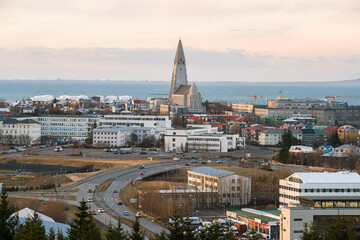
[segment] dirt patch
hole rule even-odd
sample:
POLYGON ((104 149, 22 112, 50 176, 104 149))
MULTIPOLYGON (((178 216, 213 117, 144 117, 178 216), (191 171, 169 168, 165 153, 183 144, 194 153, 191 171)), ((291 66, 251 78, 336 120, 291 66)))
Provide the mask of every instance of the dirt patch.
POLYGON ((105 191, 113 181, 115 179, 109 179, 99 185, 95 190, 98 191, 105 191))

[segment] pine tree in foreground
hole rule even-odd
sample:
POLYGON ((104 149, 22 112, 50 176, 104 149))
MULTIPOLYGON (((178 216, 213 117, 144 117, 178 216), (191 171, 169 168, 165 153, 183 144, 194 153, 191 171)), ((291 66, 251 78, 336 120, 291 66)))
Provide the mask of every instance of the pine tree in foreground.
POLYGON ((8 196, 5 190, 6 189, 3 189, 1 194, 0 211, 0 240, 12 240, 14 237, 17 227, 19 223, 17 215, 12 217, 10 216, 17 210, 13 207, 9 207, 7 198, 8 196))
POLYGON ((133 223, 132 227, 132 231, 130 235, 129 236, 129 240, 144 240, 145 238, 144 233, 140 230, 140 226, 139 219, 140 218, 136 217, 134 222, 133 223))
POLYGON ((75 218, 71 224, 70 223, 70 228, 68 231, 68 239, 71 240, 100 240, 102 239, 101 234, 99 229, 96 225, 93 218, 91 213, 90 213, 85 201, 84 200, 80 202, 80 207, 79 205, 78 210, 75 214, 75 218))
POLYGON ((15 235, 14 240, 47 240, 47 236, 45 228, 41 220, 35 212, 34 217, 30 218, 26 218, 25 222, 19 226, 17 230, 15 235))
POLYGON ((119 217, 118 219, 118 223, 116 227, 114 228, 113 229, 111 222, 109 225, 106 235, 105 234, 106 240, 127 240, 128 238, 127 234, 123 231, 122 225, 119 217))

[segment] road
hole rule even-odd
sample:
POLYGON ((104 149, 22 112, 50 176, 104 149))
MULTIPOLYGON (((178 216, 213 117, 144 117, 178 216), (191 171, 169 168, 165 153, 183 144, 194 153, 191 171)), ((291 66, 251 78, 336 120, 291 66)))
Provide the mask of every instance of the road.
MULTIPOLYGON (((105 213, 97 213, 96 218, 105 224, 109 224, 110 218, 113 224, 115 220, 109 215, 122 216, 123 210, 129 212, 129 216, 123 216, 131 220, 135 220, 135 212, 134 212, 126 206, 117 204, 119 200, 119 193, 114 193, 114 188, 118 192, 125 186, 138 178, 141 171, 138 166, 133 166, 99 174, 91 177, 81 182, 64 189, 64 190, 72 188, 78 187, 78 192, 76 198, 77 201, 86 200, 95 196, 97 201, 105 211, 105 213), (106 191, 93 194, 88 192, 89 189, 95 189, 95 185, 99 185, 109 179, 114 179, 106 191)), ((146 165, 145 172, 146 170, 146 175, 150 175, 182 167, 184 167, 184 161, 178 161, 174 162, 168 162, 146 165)), ((141 218, 139 219, 141 226, 155 233, 159 233, 165 229, 160 225, 145 218, 141 218)), ((91 210, 97 211, 98 209, 94 202, 88 203, 91 210)))

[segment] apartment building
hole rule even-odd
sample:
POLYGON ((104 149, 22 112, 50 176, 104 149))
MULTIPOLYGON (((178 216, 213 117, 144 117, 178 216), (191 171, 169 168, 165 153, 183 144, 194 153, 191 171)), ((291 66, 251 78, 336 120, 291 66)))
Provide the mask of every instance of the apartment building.
POLYGON ((323 124, 332 126, 336 125, 337 126, 347 124, 357 125, 360 124, 360 106, 341 106, 337 107, 318 107, 310 108, 307 112, 316 118, 317 124, 323 124))
POLYGON ((171 121, 168 116, 141 115, 129 115, 131 114, 123 115, 119 115, 111 114, 109 115, 105 115, 101 120, 100 118, 98 127, 147 127, 154 128, 155 132, 155 136, 157 137, 167 129, 171 128, 171 121))
POLYGON ((354 197, 360 199, 360 174, 353 172, 301 172, 299 173, 295 173, 284 179, 279 179, 279 203, 280 207, 297 206, 300 204, 300 198, 303 197, 333 198, 354 197))
MULTIPOLYGON (((286 130, 284 129, 269 129, 259 133, 259 137, 258 137, 260 146, 261 145, 266 146, 276 145, 280 143, 282 135, 284 134, 286 130)), ((291 133, 292 131, 293 136, 300 140, 302 140, 303 135, 301 130, 299 129, 290 129, 291 133)))
MULTIPOLYGON (((326 144, 327 140, 327 134, 324 132, 318 129, 290 129, 292 135, 301 141, 302 145, 313 147, 317 147, 326 144)), ((259 144, 262 145, 267 146, 276 145, 280 143, 282 135, 284 134, 286 130, 284 129, 269 129, 259 133, 259 144)))
POLYGON ((239 141, 239 135, 235 134, 225 134, 217 131, 217 127, 213 127, 210 125, 188 125, 188 128, 178 129, 170 129, 166 130, 164 139, 165 149, 168 152, 181 152, 185 151, 196 152, 227 152, 232 149, 236 149, 242 141, 239 141))
POLYGON ((41 124, 31 119, 27 119, 21 120, 7 118, 5 119, 0 119, 0 142, 8 144, 36 144, 40 142, 41 138, 41 124))
POLYGON ((342 142, 353 143, 357 143, 359 134, 359 130, 354 127, 350 125, 345 125, 340 127, 339 126, 338 131, 339 138, 342 142))
POLYGON ((154 129, 147 127, 123 127, 119 128, 98 128, 93 130, 93 146, 119 147, 124 146, 128 144, 132 140, 130 135, 135 134, 136 138, 135 144, 141 143, 144 139, 150 136, 155 134, 154 129))
POLYGON ((188 185, 200 190, 210 190, 214 191, 218 193, 218 206, 233 206, 244 205, 249 203, 251 199, 251 178, 247 176, 228 171, 205 167, 201 167, 191 170, 187 171, 188 175, 188 185))
POLYGON ((92 131, 98 124, 100 117, 95 115, 39 115, 41 116, 25 117, 20 117, 16 119, 20 120, 27 119, 31 119, 40 123, 41 125, 41 136, 65 137, 69 137, 81 140, 87 139, 86 138, 91 135, 92 131))

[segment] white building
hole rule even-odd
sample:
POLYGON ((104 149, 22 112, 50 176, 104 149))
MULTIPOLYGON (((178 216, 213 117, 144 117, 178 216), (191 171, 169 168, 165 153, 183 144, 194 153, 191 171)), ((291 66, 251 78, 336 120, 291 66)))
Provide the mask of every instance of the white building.
POLYGON ((284 179, 280 179, 279 184, 279 203, 280 207, 295 206, 300 205, 300 197, 320 197, 324 198, 343 197, 356 197, 360 199, 360 175, 354 172, 302 172, 300 173, 295 173, 284 179))
MULTIPOLYGON (((280 143, 282 135, 285 133, 285 129, 269 129, 259 133, 259 144, 262 145, 267 146, 276 145, 280 143)), ((292 135, 298 139, 301 140, 303 139, 303 134, 301 130, 299 129, 291 129, 292 135)))
POLYGON ((35 144, 40 142, 41 134, 41 127, 40 123, 30 119, 19 120, 7 118, 5 119, 0 119, 0 135, 2 143, 13 144, 35 144))
POLYGON ((54 230, 55 234, 59 231, 65 236, 63 237, 67 237, 70 226, 66 224, 55 222, 55 220, 45 215, 28 208, 25 208, 11 215, 12 217, 16 215, 18 215, 20 224, 24 224, 27 218, 32 218, 36 217, 40 219, 42 223, 45 228, 47 235, 50 232, 51 228, 54 230))
POLYGON ((99 120, 99 127, 147 127, 154 128, 155 132, 155 135, 158 137, 160 133, 164 133, 166 129, 171 128, 171 121, 168 116, 164 116, 142 115, 118 115, 112 114, 110 115, 104 115, 104 118, 99 120))
POLYGON ((131 140, 131 136, 133 132, 136 136, 136 144, 140 143, 146 138, 150 136, 155 134, 154 128, 144 127, 122 127, 120 128, 98 128, 93 130, 93 146, 99 146, 118 147, 125 146, 131 140))
POLYGON ((182 152, 186 150, 188 151, 201 152, 207 151, 216 152, 227 152, 231 149, 236 149, 238 142, 239 136, 235 134, 224 134, 220 132, 217 132, 217 127, 212 127, 209 125, 188 125, 188 128, 178 129, 170 129, 166 130, 164 142, 165 146, 165 151, 170 152, 182 152))
POLYGON ((230 205, 235 206, 249 204, 251 197, 251 179, 250 177, 232 172, 206 167, 201 167, 188 171, 188 185, 195 187, 196 189, 203 190, 203 189, 218 192, 218 206, 226 206, 230 205))
MULTIPOLYGON (((67 137, 78 139, 86 139, 91 133, 93 128, 99 125, 99 116, 81 115, 42 115, 37 117, 28 117, 28 119, 33 119, 41 124, 41 136, 67 137)), ((25 118, 16 118, 19 120, 25 118)))
MULTIPOLYGON (((289 239, 294 240, 300 240, 304 229, 304 223, 307 223, 309 225, 314 222, 317 224, 319 233, 324 236, 326 233, 329 226, 340 216, 342 220, 346 225, 353 227, 357 235, 358 240, 360 236, 359 234, 360 224, 358 220, 360 217, 360 205, 358 200, 352 200, 348 199, 346 202, 352 203, 358 207, 338 207, 334 208, 320 207, 322 208, 314 207, 285 207, 281 209, 281 215, 280 240, 287 240, 289 239)), ((333 201, 329 201, 327 202, 333 203, 333 201)))

